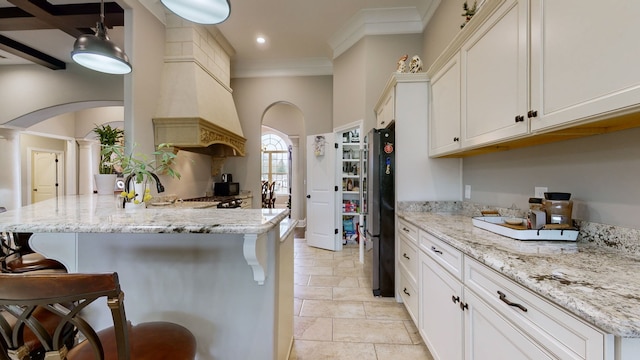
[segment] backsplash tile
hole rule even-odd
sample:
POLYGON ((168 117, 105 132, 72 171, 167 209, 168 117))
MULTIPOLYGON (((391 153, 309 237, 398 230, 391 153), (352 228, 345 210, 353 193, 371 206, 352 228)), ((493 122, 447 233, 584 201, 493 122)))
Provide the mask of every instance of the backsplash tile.
MULTIPOLYGON (((640 255, 640 230, 611 225, 589 222, 576 219, 576 224, 580 230, 577 241, 590 243, 594 245, 612 248, 626 252, 635 255, 640 255)), ((497 210, 502 216, 517 217, 524 217, 526 213, 527 209, 519 209, 514 206, 510 208, 493 207, 465 201, 408 201, 397 203, 397 211, 420 212, 430 212, 449 213, 472 217, 481 216, 481 210, 497 210)))

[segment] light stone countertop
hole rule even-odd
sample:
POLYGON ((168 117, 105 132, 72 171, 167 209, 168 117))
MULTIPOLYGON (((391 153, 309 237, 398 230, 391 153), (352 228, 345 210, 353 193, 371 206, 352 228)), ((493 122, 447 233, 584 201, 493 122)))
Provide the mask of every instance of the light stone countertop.
POLYGON ((538 294, 578 317, 610 334, 623 337, 640 338, 640 256, 584 242, 546 241, 521 241, 502 236, 480 228, 474 227, 470 217, 466 216, 444 213, 399 211, 397 215, 456 248, 466 255, 479 261, 519 284, 538 294))
POLYGON ((218 209, 214 207, 201 209, 166 207, 153 207, 138 209, 124 209, 119 207, 121 201, 116 195, 87 195, 67 196, 56 199, 51 199, 6 212, 0 214, 0 231, 43 233, 59 232, 70 233, 201 233, 224 234, 262 234, 279 225, 289 214, 289 209, 218 209))

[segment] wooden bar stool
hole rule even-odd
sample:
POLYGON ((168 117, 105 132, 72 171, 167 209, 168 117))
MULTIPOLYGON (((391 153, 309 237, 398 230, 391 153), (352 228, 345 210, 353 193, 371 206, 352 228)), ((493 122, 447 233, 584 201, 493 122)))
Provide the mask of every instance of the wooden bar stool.
POLYGON ((61 263, 55 260, 46 258, 41 254, 35 252, 30 248, 28 243, 31 233, 9 233, 3 233, 0 239, 0 246, 2 250, 2 272, 17 273, 27 273, 36 271, 41 272, 67 272, 66 267, 61 263))
POLYGON ((0 357, 15 360, 29 359, 30 348, 25 343, 26 331, 34 332, 44 351, 46 359, 73 360, 88 360, 92 359, 105 360, 194 360, 196 353, 196 341, 194 335, 187 329, 177 324, 166 322, 151 322, 134 325, 127 321, 123 302, 124 294, 120 287, 117 273, 103 274, 75 274, 62 273, 29 275, 17 274, 0 274, 0 283, 2 287, 0 294, 0 309, 3 315, 0 319, 0 349, 3 353, 0 357), (80 312, 92 303, 105 297, 113 319, 113 326, 98 332, 79 316, 80 312), (60 318, 53 332, 48 332, 36 315, 36 311, 46 311, 60 318), (76 330, 86 339, 70 348, 65 342, 62 335, 69 326, 76 330))

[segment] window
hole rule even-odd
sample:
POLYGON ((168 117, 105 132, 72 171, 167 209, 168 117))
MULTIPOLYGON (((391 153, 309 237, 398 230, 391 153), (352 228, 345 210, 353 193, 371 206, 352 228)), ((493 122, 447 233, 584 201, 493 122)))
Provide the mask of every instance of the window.
POLYGON ((270 183, 275 182, 275 194, 289 194, 289 175, 288 175, 290 159, 290 152, 284 140, 276 134, 264 134, 262 137, 262 160, 261 181, 267 181, 270 183))

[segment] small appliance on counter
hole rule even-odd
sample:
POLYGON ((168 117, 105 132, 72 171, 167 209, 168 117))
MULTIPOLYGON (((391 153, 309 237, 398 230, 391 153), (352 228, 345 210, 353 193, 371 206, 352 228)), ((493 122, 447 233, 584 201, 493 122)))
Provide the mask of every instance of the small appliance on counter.
POLYGON ((234 196, 239 194, 239 182, 215 182, 213 188, 214 196, 234 196))
POLYGON ((553 192, 545 192, 544 195, 545 196, 544 205, 546 213, 546 220, 547 224, 562 224, 570 226, 573 226, 572 217, 572 207, 573 203, 570 199, 571 195, 570 193, 553 192))

